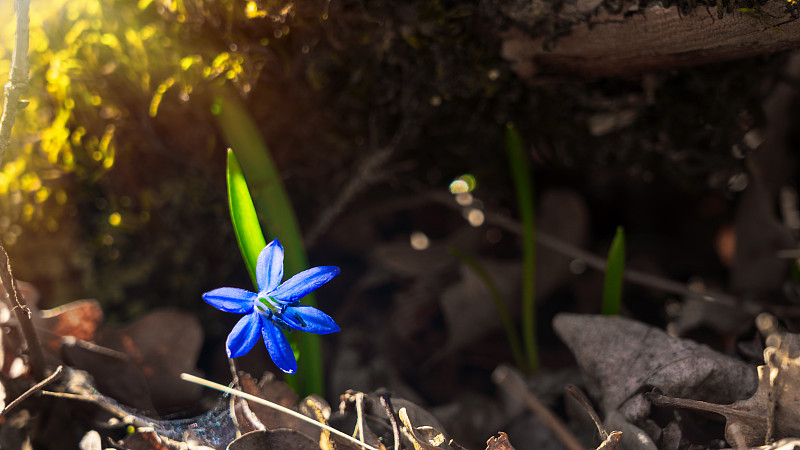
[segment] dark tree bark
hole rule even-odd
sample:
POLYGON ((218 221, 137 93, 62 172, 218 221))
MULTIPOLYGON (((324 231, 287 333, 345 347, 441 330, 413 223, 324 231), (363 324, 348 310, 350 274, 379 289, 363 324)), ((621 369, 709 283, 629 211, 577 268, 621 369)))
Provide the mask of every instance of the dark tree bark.
POLYGON ((505 5, 504 14, 515 24, 500 32, 503 56, 512 63, 513 70, 522 78, 532 82, 545 80, 554 75, 571 75, 583 78, 629 75, 658 70, 718 62, 777 52, 800 46, 800 23, 788 10, 793 6, 785 1, 771 0, 762 5, 703 5, 691 8, 685 14, 679 6, 664 7, 659 4, 630 8, 622 13, 610 12, 602 5, 590 13, 581 13, 581 3, 566 5, 543 21, 530 19, 532 13, 523 14, 509 5, 505 5))

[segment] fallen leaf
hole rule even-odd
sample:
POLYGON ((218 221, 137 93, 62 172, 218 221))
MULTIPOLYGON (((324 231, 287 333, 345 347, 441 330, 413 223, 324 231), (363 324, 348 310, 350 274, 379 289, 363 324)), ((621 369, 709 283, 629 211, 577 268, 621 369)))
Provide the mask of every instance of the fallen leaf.
POLYGON ((403 425, 403 431, 412 442, 416 450, 438 450, 444 448, 451 448, 448 446, 444 447, 446 439, 442 433, 435 428, 428 426, 421 426, 415 427, 411 422, 408 416, 407 410, 403 407, 398 411, 398 415, 403 425))
POLYGON ((126 354, 144 376, 151 393, 153 405, 160 410, 171 410, 195 403, 200 397, 201 387, 192 383, 187 383, 180 380, 180 373, 186 372, 190 373, 196 370, 196 365, 203 339, 202 329, 196 317, 176 310, 162 309, 150 312, 129 325, 116 329, 105 330, 98 341, 99 345, 113 349, 126 354))
POLYGON ((81 345, 74 341, 67 341, 62 346, 61 351, 64 362, 73 368, 85 371, 95 380, 96 388, 103 394, 110 397, 123 404, 137 409, 145 413, 154 413, 156 409, 151 400, 151 393, 146 378, 136 366, 123 354, 105 351, 102 347, 81 345))
POLYGON ((748 447, 769 443, 776 439, 800 436, 800 392, 797 388, 800 383, 800 335, 787 333, 776 339, 775 346, 768 346, 763 353, 766 364, 758 367, 758 389, 750 398, 726 405, 703 402, 654 394, 650 395, 655 404, 712 412, 722 415, 726 420, 726 440, 731 443, 742 439, 748 447))
POLYGON ((571 350, 583 372, 590 395, 601 402, 605 415, 606 429, 622 431, 623 448, 642 448, 642 441, 647 435, 634 424, 647 418, 651 408, 642 393, 656 388, 670 396, 699 399, 711 402, 728 403, 746 398, 756 391, 758 380, 756 372, 750 365, 718 353, 708 347, 689 340, 670 337, 663 330, 626 318, 561 313, 552 321, 555 331, 571 350))
MULTIPOLYGON (((239 372, 239 381, 242 390, 247 393, 290 409, 295 409, 298 401, 298 397, 294 390, 285 383, 277 379, 273 374, 268 372, 264 374, 260 382, 257 382, 249 373, 239 372)), ((246 402, 249 410, 266 430, 272 430, 280 428, 296 429, 303 422, 282 412, 261 404, 237 398, 236 402, 246 402)), ((246 418, 237 415, 237 418, 241 424, 246 418)))
POLYGON ((755 176, 743 194, 737 208, 735 220, 735 253, 730 275, 731 287, 734 291, 749 295, 762 295, 768 292, 780 290, 789 266, 787 261, 777 256, 778 251, 797 247, 792 231, 781 223, 773 208, 774 199, 759 180, 755 176))
POLYGON ((556 316, 553 322, 554 329, 574 354, 584 374, 590 394, 597 399, 602 399, 603 407, 616 409, 624 404, 644 388, 656 387, 668 395, 699 399, 716 402, 735 401, 752 395, 757 386, 757 376, 752 366, 735 359, 721 354, 704 345, 689 340, 672 337, 660 329, 627 318, 561 313, 556 316))
POLYGON ((318 450, 321 448, 312 439, 294 430, 284 429, 269 431, 266 430, 250 432, 231 442, 227 449, 230 450, 318 450))
POLYGON ((199 416, 184 419, 164 420, 147 416, 140 411, 121 404, 115 399, 102 394, 97 389, 92 378, 86 371, 65 367, 63 376, 59 383, 65 392, 86 403, 99 406, 103 411, 103 417, 107 418, 109 413, 136 427, 137 433, 125 437, 123 448, 134 450, 143 450, 171 448, 185 448, 189 450, 207 450, 213 448, 222 448, 235 438, 236 431, 228 406, 227 398, 223 397, 214 408, 199 416))
POLYGON ((487 441, 487 445, 486 450, 515 450, 508 440, 507 434, 501 431, 499 433, 499 437, 492 437, 487 441))
POLYGON ((58 354, 64 337, 70 337, 89 342, 95 342, 98 329, 103 325, 103 311, 96 300, 78 300, 52 309, 40 311, 41 321, 40 326, 50 332, 42 334, 44 343, 51 352, 58 354))

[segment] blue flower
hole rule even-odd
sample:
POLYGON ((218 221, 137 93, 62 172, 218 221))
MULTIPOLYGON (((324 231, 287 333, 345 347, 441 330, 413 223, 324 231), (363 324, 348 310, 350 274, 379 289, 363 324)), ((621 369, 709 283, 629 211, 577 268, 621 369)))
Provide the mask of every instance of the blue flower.
POLYGON ((292 350, 282 330, 294 329, 319 334, 329 334, 340 330, 332 318, 316 308, 299 305, 299 300, 307 294, 315 290, 339 274, 340 268, 333 266, 322 266, 309 269, 299 273, 282 283, 284 251, 279 241, 275 239, 266 246, 259 255, 256 268, 256 276, 258 287, 258 293, 236 288, 222 287, 203 294, 203 299, 212 306, 223 311, 242 314, 246 314, 233 328, 227 339, 226 345, 228 357, 235 358, 248 353, 253 347, 261 334, 271 358, 282 371, 291 374, 296 372, 297 364, 292 350))

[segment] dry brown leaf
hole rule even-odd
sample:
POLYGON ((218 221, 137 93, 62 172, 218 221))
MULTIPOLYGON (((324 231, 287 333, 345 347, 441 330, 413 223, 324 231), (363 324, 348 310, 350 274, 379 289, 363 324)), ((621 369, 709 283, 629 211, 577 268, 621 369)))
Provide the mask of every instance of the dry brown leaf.
POLYGON ((770 444, 775 439, 800 436, 800 392, 797 388, 800 383, 800 335, 787 333, 780 338, 776 345, 765 348, 764 355, 766 364, 758 367, 759 385, 754 395, 747 399, 736 402, 730 405, 722 405, 664 396, 656 394, 650 396, 656 405, 671 406, 712 412, 722 415, 726 418, 726 440, 731 443, 743 440, 747 446, 770 444))
MULTIPOLYGON (((294 430, 318 442, 322 450, 330 449, 347 450, 356 448, 348 441, 332 438, 330 432, 261 404, 235 398, 235 412, 239 430, 243 433, 248 433, 252 431, 286 429, 294 430)), ((239 372, 239 379, 242 391, 290 409, 296 410, 320 423, 328 425, 327 420, 330 416, 331 408, 323 398, 314 395, 306 397, 298 406, 298 397, 293 389, 270 373, 265 373, 260 382, 256 382, 255 378, 244 372, 239 372)))
MULTIPOLYGON (((367 394, 350 390, 341 396, 341 401, 337 412, 333 414, 330 420, 332 426, 347 433, 353 433, 357 428, 359 417, 364 427, 365 442, 378 448, 384 448, 382 442, 393 442, 394 434, 386 410, 380 399, 380 395, 375 393, 367 394), (360 414, 358 405, 359 397, 361 401, 360 414)), ((391 403, 396 415, 402 409, 410 423, 414 425, 414 430, 422 441, 426 443, 428 438, 435 439, 436 435, 442 435, 443 444, 436 448, 440 450, 450 450, 462 448, 452 441, 444 443, 444 428, 436 418, 429 412, 412 402, 401 398, 391 397, 391 403)), ((414 447, 414 438, 407 433, 401 432, 400 436, 403 447, 407 449, 414 447)), ((338 447, 339 441, 336 441, 338 447)))
POLYGON ((655 387, 667 394, 678 397, 688 397, 717 402, 731 402, 748 397, 755 391, 758 383, 756 374, 752 367, 740 361, 721 354, 706 346, 687 339, 674 338, 657 328, 626 318, 561 313, 557 315, 553 322, 554 329, 574 354, 586 378, 588 391, 594 398, 601 399, 604 409, 618 409, 644 389, 655 387))
POLYGON ((151 312, 130 324, 120 328, 110 328, 101 324, 102 312, 93 301, 80 301, 54 310, 41 319, 51 327, 55 337, 52 343, 59 346, 64 362, 89 373, 97 380, 97 386, 100 391, 122 403, 144 411, 171 410, 195 403, 200 398, 201 386, 183 382, 179 377, 180 373, 194 371, 202 342, 202 330, 196 318, 186 313, 164 309, 151 312), (91 323, 80 324, 81 319, 91 323))
POLYGON ((487 445, 486 450, 515 450, 508 440, 507 434, 501 431, 499 433, 499 437, 492 437, 487 441, 487 445))
POLYGON ((411 441, 416 450, 440 450, 443 448, 449 448, 449 446, 444 446, 446 441, 444 435, 435 428, 428 426, 424 426, 414 427, 409 419, 405 406, 398 411, 398 415, 403 425, 402 430, 411 441))
POLYGON ((180 381, 180 374, 194 372, 203 340, 203 331, 196 317, 180 311, 167 309, 159 309, 149 313, 121 329, 105 331, 97 344, 125 353, 144 375, 152 395, 153 404, 158 409, 170 410, 192 404, 200 398, 201 386, 180 381))
POLYGON ((170 450, 170 447, 166 445, 156 433, 152 432, 147 432, 143 433, 137 432, 126 437, 123 441, 124 448, 128 450, 170 450))
MULTIPOLYGON (((247 393, 291 409, 296 407, 298 400, 297 394, 285 383, 279 380, 270 372, 266 372, 259 383, 247 373, 239 372, 239 381, 242 390, 247 393)), ((250 410, 267 430, 282 428, 296 429, 301 421, 277 410, 254 402, 247 402, 250 410)), ((244 399, 236 400, 246 402, 244 399)))
POLYGON ((279 429, 270 431, 255 431, 248 433, 233 441, 227 448, 229 450, 319 450, 319 446, 310 438, 294 430, 286 429, 279 429))
POLYGON ((97 389, 103 394, 110 397, 123 404, 134 408, 148 414, 154 413, 156 409, 151 400, 151 393, 146 378, 136 366, 125 355, 104 351, 97 351, 92 347, 66 342, 62 347, 61 351, 65 363, 73 368, 85 371, 94 379, 97 389))
POLYGON ((95 342, 98 330, 103 324, 103 311, 96 300, 77 300, 52 309, 41 311, 41 327, 50 332, 43 334, 43 340, 49 350, 57 355, 60 349, 64 337, 70 337, 89 342, 95 342))
POLYGON ((752 367, 738 360, 722 355, 708 347, 689 340, 671 337, 661 330, 627 318, 569 314, 563 313, 556 316, 553 322, 554 329, 574 354, 584 375, 589 393, 601 402, 605 416, 604 423, 606 428, 623 432, 622 443, 625 448, 657 448, 644 431, 635 425, 650 415, 650 405, 641 394, 654 387, 674 397, 688 397, 723 403, 732 402, 746 398, 756 391, 758 379, 752 367))
POLYGON ((759 178, 755 176, 744 192, 737 208, 735 223, 736 242, 734 259, 730 275, 731 287, 734 291, 749 295, 762 295, 766 292, 779 290, 785 278, 788 267, 787 261, 777 256, 778 251, 797 247, 791 230, 784 226, 773 209, 774 198, 767 190, 759 178))

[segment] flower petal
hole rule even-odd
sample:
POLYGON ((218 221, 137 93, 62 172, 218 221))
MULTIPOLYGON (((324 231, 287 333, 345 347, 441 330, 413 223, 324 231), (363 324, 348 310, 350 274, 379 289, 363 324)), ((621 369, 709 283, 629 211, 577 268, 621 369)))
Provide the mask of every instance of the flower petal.
POLYGON ((297 364, 292 350, 283 332, 268 319, 262 316, 262 336, 270 356, 277 367, 286 373, 291 374, 297 372, 297 364))
POLYGON ((259 320, 260 314, 252 312, 239 320, 232 330, 227 339, 226 344, 227 353, 229 358, 234 358, 242 356, 250 351, 258 340, 258 335, 261 328, 261 324, 259 320))
POLYGON ((202 296, 205 301, 216 308, 226 312, 237 313, 248 313, 253 311, 253 302, 258 297, 256 293, 242 289, 237 288, 223 287, 204 293, 202 296))
POLYGON ((274 239, 260 252, 257 263, 256 272, 256 276, 259 292, 260 293, 266 294, 278 287, 283 278, 284 249, 278 240, 274 239))
POLYGON ((280 316, 288 325, 297 330, 319 334, 327 334, 340 331, 339 327, 330 316, 316 308, 308 306, 299 306, 295 307, 287 307, 285 312, 280 316))
POLYGON ((340 273, 339 267, 333 266, 320 266, 306 270, 295 275, 279 286, 272 292, 268 295, 276 300, 285 304, 290 304, 295 302, 310 292, 314 291, 340 273))

